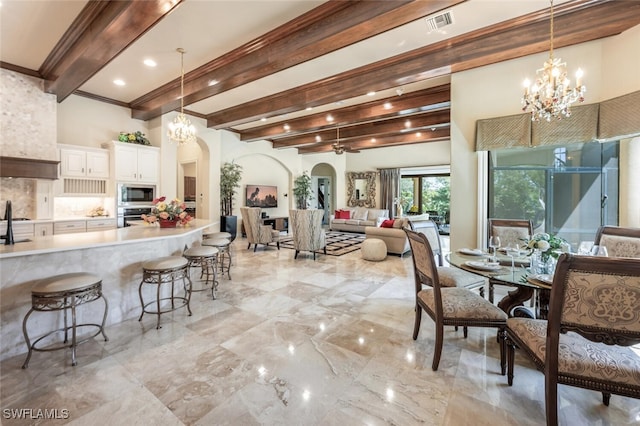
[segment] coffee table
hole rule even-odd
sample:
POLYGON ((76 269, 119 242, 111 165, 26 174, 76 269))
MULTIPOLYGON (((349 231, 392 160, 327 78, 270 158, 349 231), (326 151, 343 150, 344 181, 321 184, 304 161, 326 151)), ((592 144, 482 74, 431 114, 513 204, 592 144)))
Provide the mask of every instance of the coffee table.
POLYGON ((482 270, 471 267, 466 263, 483 261, 487 256, 466 255, 457 251, 449 253, 446 257, 447 261, 453 266, 485 277, 490 279, 496 284, 515 287, 496 304, 510 316, 525 316, 539 318, 547 318, 548 303, 551 286, 541 282, 526 279, 530 274, 523 265, 527 263, 527 258, 516 258, 516 265, 514 269, 511 268, 511 258, 500 254, 497 257, 501 267, 497 270, 482 270), (514 314, 514 308, 523 307, 524 302, 533 298, 537 290, 539 305, 535 313, 527 313, 528 309, 517 309, 514 314))

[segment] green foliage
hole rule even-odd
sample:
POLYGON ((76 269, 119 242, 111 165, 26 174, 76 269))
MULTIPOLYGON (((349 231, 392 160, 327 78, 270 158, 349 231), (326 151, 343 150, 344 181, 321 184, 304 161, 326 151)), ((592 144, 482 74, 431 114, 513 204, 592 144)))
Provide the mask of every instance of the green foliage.
POLYGON ((298 176, 294 181, 294 185, 293 192, 296 199, 297 209, 307 209, 308 201, 312 199, 312 194, 313 196, 311 185, 312 180, 307 171, 304 171, 302 175, 298 176))
POLYGON ((493 211, 489 213, 493 217, 498 217, 508 219, 531 219, 535 228, 541 224, 544 217, 544 199, 545 175, 543 170, 495 170, 493 176, 493 211))
POLYGON ((137 131, 133 133, 121 132, 120 133, 117 139, 121 142, 131 143, 143 145, 151 145, 149 140, 145 136, 141 131, 137 131))
POLYGON ((240 182, 242 175, 242 166, 232 162, 226 162, 221 166, 220 183, 221 215, 225 216, 231 216, 233 211, 233 200, 236 193, 236 189, 240 187, 240 182))

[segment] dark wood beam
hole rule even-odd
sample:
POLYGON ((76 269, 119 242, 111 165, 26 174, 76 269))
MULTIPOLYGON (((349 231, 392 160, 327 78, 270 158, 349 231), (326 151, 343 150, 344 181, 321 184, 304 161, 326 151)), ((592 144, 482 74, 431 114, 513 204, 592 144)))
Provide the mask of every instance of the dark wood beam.
POLYGON ((57 101, 61 102, 124 50, 180 4, 184 0, 175 0, 171 3, 164 0, 147 0, 143 1, 89 1, 44 62, 39 71, 45 81, 45 92, 56 94, 57 101))
POLYGON ((273 140, 282 137, 289 137, 296 134, 318 131, 322 129, 334 127, 350 123, 384 119, 413 114, 430 109, 448 109, 450 105, 450 84, 439 86, 405 94, 338 109, 327 112, 318 113, 290 120, 273 123, 239 132, 243 141, 273 140), (326 121, 329 113, 333 118, 332 122, 326 121), (284 129, 284 124, 289 125, 289 132, 284 129), (384 105, 388 102, 390 106, 388 109, 384 105))
MULTIPOLYGON (((374 138, 376 139, 372 142, 371 138, 363 138, 341 143, 343 145, 351 149, 358 150, 374 149, 394 146, 420 144, 438 141, 450 140, 450 127, 446 126, 433 131, 421 132, 422 134, 418 137, 415 132, 374 138)), ((307 154, 327 152, 333 151, 333 147, 332 143, 320 143, 298 148, 298 154, 307 154)))
MULTIPOLYGON (((254 121, 266 115, 277 115, 304 110, 309 105, 324 105, 373 90, 383 90, 427 79, 440 74, 472 68, 545 51, 549 46, 549 32, 548 11, 531 14, 459 36, 324 79, 219 111, 208 115, 208 127, 224 128, 254 121)), ((640 23, 640 2, 612 1, 599 2, 590 0, 572 2, 559 6, 555 12, 554 46, 558 48, 596 39, 615 35, 640 23)))
MULTIPOLYGON (((339 129, 340 142, 348 141, 353 138, 369 138, 380 135, 408 133, 412 131, 434 128, 450 123, 450 110, 446 110, 416 114, 411 116, 364 123, 339 129)), ((336 141, 338 137, 338 129, 334 128, 315 132, 293 136, 288 138, 283 138, 273 141, 273 148, 296 147, 317 144, 320 140, 323 143, 332 143, 336 141)))
MULTIPOLYGON (((251 82, 342 48, 460 3, 465 0, 441 0, 435 1, 409 0, 377 1, 330 1, 270 32, 224 55, 185 75, 185 106, 251 82), (210 85, 211 80, 216 80, 218 84, 210 85)), ((147 120, 176 109, 180 106, 180 93, 179 80, 177 79, 131 102, 133 118, 147 120)))

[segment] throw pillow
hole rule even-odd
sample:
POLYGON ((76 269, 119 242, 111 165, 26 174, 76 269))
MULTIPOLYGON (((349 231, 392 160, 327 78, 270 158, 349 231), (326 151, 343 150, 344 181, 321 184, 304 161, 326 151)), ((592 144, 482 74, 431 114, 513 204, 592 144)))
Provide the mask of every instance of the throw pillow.
POLYGON ((367 220, 367 218, 368 212, 366 208, 357 208, 353 213, 352 218, 358 220, 367 220))
POLYGON ((393 224, 393 228, 397 228, 399 229, 404 227, 405 223, 405 219, 398 219, 400 220, 396 220, 393 224))
POLYGON ((394 219, 385 219, 380 225, 380 227, 385 228, 393 228, 394 226, 394 219))

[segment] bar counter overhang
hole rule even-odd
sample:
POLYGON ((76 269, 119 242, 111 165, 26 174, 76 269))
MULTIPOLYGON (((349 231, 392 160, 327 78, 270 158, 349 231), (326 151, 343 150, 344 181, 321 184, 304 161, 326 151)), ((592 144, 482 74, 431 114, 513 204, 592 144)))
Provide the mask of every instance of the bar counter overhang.
MULTIPOLYGON (((1 343, 0 360, 26 352, 22 329, 22 321, 31 305, 31 289, 38 280, 55 275, 72 272, 90 272, 102 277, 103 292, 110 303, 106 326, 139 316, 141 307, 137 288, 142 276, 142 263, 148 260, 171 255, 180 256, 185 248, 200 243, 203 230, 216 223, 196 218, 185 227, 169 228, 160 228, 156 226, 137 226, 104 231, 49 236, 14 244, 16 245, 0 245, 0 337, 1 343)), ((30 326, 35 336, 51 329, 51 314, 41 321, 34 321, 30 326)), ((81 311, 78 315, 95 315, 95 313, 81 311)), ((62 312, 57 320, 62 324, 62 312)))

